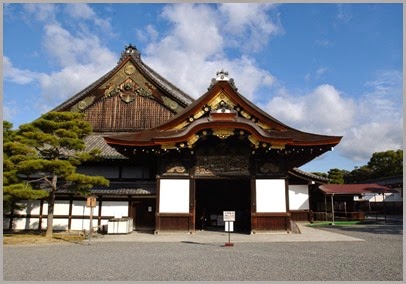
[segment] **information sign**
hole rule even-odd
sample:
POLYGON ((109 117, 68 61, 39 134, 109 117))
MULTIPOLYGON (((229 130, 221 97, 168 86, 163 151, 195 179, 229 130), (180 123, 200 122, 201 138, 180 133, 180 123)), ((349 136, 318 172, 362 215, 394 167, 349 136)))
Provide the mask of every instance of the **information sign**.
POLYGON ((87 197, 86 207, 92 207, 90 208, 96 207, 96 197, 92 196, 88 196, 90 197, 87 197))
POLYGON ((226 221, 225 224, 225 231, 228 232, 233 232, 234 230, 234 222, 232 221, 226 221))
POLYGON ((223 211, 223 221, 226 222, 230 221, 234 222, 235 220, 235 211, 223 211))

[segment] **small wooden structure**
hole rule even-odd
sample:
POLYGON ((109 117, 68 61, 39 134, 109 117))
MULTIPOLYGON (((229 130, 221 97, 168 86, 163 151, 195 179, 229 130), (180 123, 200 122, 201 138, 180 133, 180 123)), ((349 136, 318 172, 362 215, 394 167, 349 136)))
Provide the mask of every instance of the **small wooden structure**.
MULTIPOLYGON (((340 217, 346 220, 364 220, 367 213, 371 213, 370 207, 366 211, 364 206, 359 206, 362 201, 362 195, 366 194, 383 195, 389 193, 397 193, 397 191, 381 185, 375 184, 325 184, 318 187, 325 194, 326 198, 329 197, 331 204, 331 214, 333 224, 335 218, 340 217), (353 198, 356 197, 356 200, 353 198)), ((386 217, 386 212, 383 210, 382 214, 386 217)), ((327 212, 327 206, 326 208, 326 214, 327 212)))

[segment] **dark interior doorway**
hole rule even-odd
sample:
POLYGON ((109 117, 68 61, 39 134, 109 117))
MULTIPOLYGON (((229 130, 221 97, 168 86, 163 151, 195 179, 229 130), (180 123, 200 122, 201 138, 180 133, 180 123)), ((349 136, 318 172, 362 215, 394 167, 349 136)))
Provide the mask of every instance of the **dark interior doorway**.
POLYGON ((132 202, 132 209, 131 216, 133 219, 133 226, 134 230, 141 231, 147 231, 155 229, 155 219, 156 203, 156 199, 144 199, 138 201, 132 202))
POLYGON ((234 232, 249 233, 251 229, 250 219, 251 213, 250 201, 251 197, 250 179, 202 179, 196 181, 196 230, 213 230, 224 231, 224 222, 222 222, 223 211, 235 211, 236 220, 234 223, 234 232))

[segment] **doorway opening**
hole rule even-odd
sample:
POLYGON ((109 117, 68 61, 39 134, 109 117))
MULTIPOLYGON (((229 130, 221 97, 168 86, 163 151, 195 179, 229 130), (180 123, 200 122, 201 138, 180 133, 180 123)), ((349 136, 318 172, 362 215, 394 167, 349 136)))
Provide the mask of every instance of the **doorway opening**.
POLYGON ((251 229, 251 194, 250 179, 200 179, 196 181, 196 193, 195 197, 196 203, 196 218, 195 222, 196 226, 196 230, 203 230, 224 231, 223 211, 235 211, 234 232, 245 233, 250 233, 251 229))
POLYGON ((155 228, 155 219, 156 203, 156 199, 143 199, 135 201, 131 204, 132 209, 129 216, 133 218, 133 230, 140 231, 153 231, 155 228))

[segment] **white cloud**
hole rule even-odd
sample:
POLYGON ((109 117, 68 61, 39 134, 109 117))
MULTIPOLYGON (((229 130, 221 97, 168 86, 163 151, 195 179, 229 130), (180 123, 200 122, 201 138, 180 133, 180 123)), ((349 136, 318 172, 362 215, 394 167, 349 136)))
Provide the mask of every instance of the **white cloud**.
MULTIPOLYGON (((268 41, 270 36, 280 31, 279 25, 273 22, 266 12, 273 6, 262 4, 222 4, 218 6, 214 5, 186 4, 166 5, 161 16, 170 23, 171 29, 161 38, 153 33, 154 29, 150 28, 153 36, 157 36, 155 40, 147 46, 143 59, 148 64, 156 69, 159 73, 191 95, 197 97, 207 91, 211 78, 215 77, 216 72, 222 69, 230 72, 230 77, 234 78, 240 92, 248 98, 252 99, 256 90, 262 87, 271 87, 276 80, 269 72, 258 67, 254 59, 247 55, 239 55, 242 51, 246 51, 247 43, 255 41, 262 46, 268 41), (226 48, 233 48, 235 56, 228 58, 225 54, 226 48), (244 33, 249 35, 250 39, 245 39, 236 31, 240 28, 244 30, 244 33), (261 41, 255 40, 261 33, 261 41)), ((139 32, 139 36, 145 36, 145 32, 139 32)))
POLYGON ((94 11, 86 4, 81 3, 77 3, 73 4, 74 3, 65 5, 65 10, 69 15, 71 17, 75 19, 90 19, 94 17, 95 15, 94 11))
POLYGON ((264 108, 274 117, 287 124, 303 131, 332 135, 342 135, 343 139, 336 149, 341 155, 353 161, 366 163, 374 152, 403 148, 402 79, 401 73, 397 71, 382 71, 375 80, 368 81, 365 85, 368 90, 356 100, 347 98, 332 85, 320 85, 309 93, 302 95, 291 95, 288 91, 284 90, 273 97, 264 108))
POLYGON ((318 79, 328 71, 329 70, 325 67, 319 67, 316 71, 316 78, 318 79))
POLYGON ((241 47, 245 52, 261 50, 268 41, 271 35, 275 35, 281 33, 283 30, 280 24, 279 19, 276 15, 275 20, 271 19, 271 11, 275 6, 274 4, 264 3, 227 3, 219 5, 220 19, 222 19, 223 24, 222 28, 226 34, 231 34, 233 39, 235 40, 238 45, 242 43, 241 47))
MULTIPOLYGON (((41 73, 28 70, 22 70, 14 66, 7 56, 3 58, 4 74, 4 79, 19 84, 25 84, 34 83, 39 85, 41 89, 41 96, 34 104, 43 112, 47 111, 87 86, 110 70, 117 62, 117 54, 115 54, 102 45, 101 41, 90 25, 85 29, 74 29, 68 30, 63 27, 61 22, 56 21, 56 17, 51 17, 48 22, 44 15, 51 11, 56 11, 52 5, 46 8, 42 5, 27 5, 25 9, 30 13, 41 12, 42 16, 38 16, 43 23, 43 44, 49 58, 53 60, 54 71, 47 73, 41 73)), ((90 19, 96 23, 98 19, 92 10, 86 5, 67 5, 68 15, 73 16, 79 27, 82 19, 90 19)))
POLYGON ((15 67, 14 67, 12 63, 8 57, 4 56, 3 59, 3 72, 4 80, 10 81, 19 84, 23 85, 28 84, 32 82, 36 79, 36 73, 26 69, 24 70, 19 69, 15 67))
POLYGON ((136 36, 138 41, 145 43, 151 42, 155 42, 157 39, 159 35, 159 33, 155 28, 154 26, 149 24, 143 29, 137 29, 136 32, 136 36))
POLYGON ((55 17, 57 10, 57 5, 48 3, 43 3, 39 4, 24 4, 24 7, 23 5, 25 11, 24 16, 25 14, 25 20, 31 21, 31 17, 32 18, 42 22, 52 22, 56 21, 55 17))
POLYGON ((3 109, 2 113, 3 117, 3 120, 11 121, 13 117, 18 114, 20 108, 16 101, 14 100, 10 100, 12 101, 8 101, 7 105, 3 105, 3 109))
POLYGON ((270 114, 279 120, 298 129, 305 131, 319 133, 334 135, 339 135, 344 133, 347 128, 351 126, 355 112, 354 103, 351 99, 343 97, 341 93, 333 86, 329 85, 320 85, 311 92, 301 96, 297 96, 286 94, 273 97, 268 103, 265 108, 270 114))
POLYGON ((353 160, 354 161, 368 161, 374 152, 379 152, 391 150, 403 149, 403 142, 402 144, 403 136, 403 119, 396 121, 382 121, 380 122, 376 121, 359 125, 355 125, 348 130, 341 143, 340 149, 344 156, 353 160))

